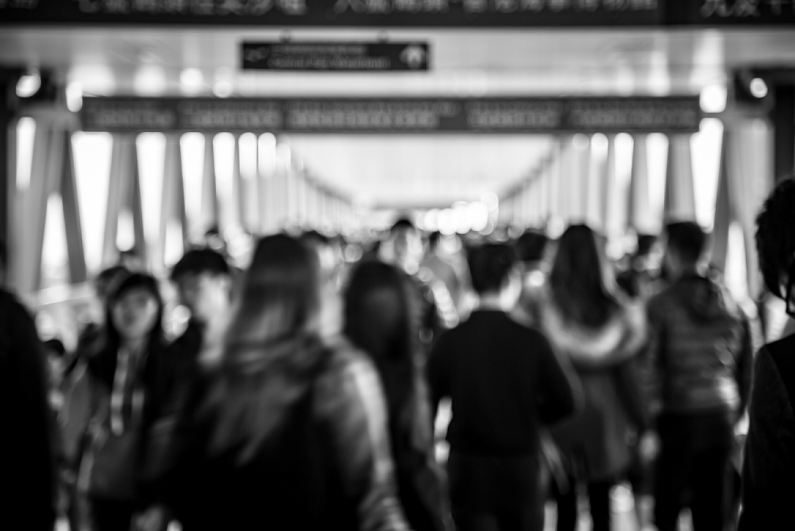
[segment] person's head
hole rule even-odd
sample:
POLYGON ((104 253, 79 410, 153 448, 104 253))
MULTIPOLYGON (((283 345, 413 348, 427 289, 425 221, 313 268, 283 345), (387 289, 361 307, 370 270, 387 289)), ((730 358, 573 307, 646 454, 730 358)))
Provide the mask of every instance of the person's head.
POLYGON ((226 334, 227 355, 233 358, 253 344, 263 345, 274 341, 288 340, 309 333, 317 332, 320 301, 319 268, 316 254, 297 239, 282 233, 262 238, 257 244, 251 264, 244 274, 240 297, 236 302, 230 327, 226 334))
POLYGON ((162 326, 163 308, 163 302, 156 279, 147 274, 139 273, 134 273, 117 277, 109 288, 106 305, 106 326, 108 338, 113 345, 124 343, 138 344, 142 342, 149 343, 162 338, 163 330, 162 326))
POLYGON ((486 243, 471 250, 468 257, 468 263, 470 271, 472 286, 480 298, 491 296, 500 296, 502 300, 502 305, 507 309, 515 303, 521 291, 521 280, 517 265, 516 251, 510 245, 498 243, 486 243))
POLYGON ((406 218, 401 218, 393 224, 390 230, 390 238, 392 242, 396 262, 405 268, 419 262, 422 258, 423 250, 422 238, 418 230, 412 222, 406 218))
POLYGON ((428 237, 428 248, 429 252, 434 252, 437 250, 442 237, 441 231, 433 231, 428 237))
POLYGON ((611 316, 617 305, 605 282, 605 271, 602 259, 598 249, 594 232, 587 225, 570 225, 558 241, 556 253, 549 276, 549 284, 553 301, 565 319, 589 327, 597 327, 603 325, 611 316))
POLYGON ((545 234, 534 230, 527 230, 518 238, 515 245, 518 257, 521 262, 528 263, 538 262, 544 259, 545 253, 549 239, 545 234))
POLYGON ((94 289, 97 297, 104 305, 106 302, 109 288, 113 285, 116 279, 130 274, 130 271, 124 265, 114 265, 103 270, 94 278, 94 289))
POLYGON ((705 232, 697 223, 690 221, 682 221, 667 224, 665 228, 665 241, 664 264, 668 278, 673 280, 686 272, 696 270, 703 257, 707 238, 705 232))
POLYGON ((393 266, 377 261, 367 261, 359 263, 353 270, 344 294, 344 332, 351 342, 373 358, 381 374, 390 408, 392 412, 403 403, 411 388, 412 369, 412 355, 419 332, 419 324, 412 317, 418 315, 409 282, 404 273, 393 266))
POLYGON ((215 250, 207 248, 190 250, 173 267, 170 277, 177 287, 180 302, 190 310, 193 317, 201 322, 207 322, 221 312, 227 311, 231 292, 232 282, 230 268, 224 256, 215 250))
POLYGON ((765 202, 757 220, 756 244, 759 257, 759 262, 765 285, 772 294, 787 301, 787 312, 791 315, 795 315, 795 178, 789 178, 780 182, 765 202))

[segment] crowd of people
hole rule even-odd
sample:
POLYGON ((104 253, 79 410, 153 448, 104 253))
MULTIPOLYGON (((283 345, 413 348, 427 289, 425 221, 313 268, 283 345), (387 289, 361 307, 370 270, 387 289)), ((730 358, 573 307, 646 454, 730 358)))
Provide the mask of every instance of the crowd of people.
MULTIPOLYGON (((794 335, 756 349, 753 322, 705 262, 708 235, 693 221, 669 223, 660 238, 661 264, 650 259, 656 238, 644 237, 621 271, 606 258, 604 238, 586 225, 573 224, 555 241, 532 229, 513 240, 454 241, 452 254, 439 233, 426 238, 408 219, 401 219, 377 242, 350 261, 320 232, 262 236, 246 269, 235 268, 223 253, 208 247, 188 250, 168 277, 191 319, 175 338, 168 334, 161 281, 140 268, 113 266, 95 279, 105 318, 82 329, 76 348, 67 350, 57 342, 41 343, 30 312, 10 293, 0 289, 0 462, 0 475, 12 493, 3 495, 3 522, 11 529, 52 530, 56 518, 67 519, 74 531, 164 531, 175 521, 185 530, 309 529, 450 531, 544 530, 547 504, 555 502, 557 531, 577 530, 582 500, 587 499, 593 531, 611 530, 611 489, 628 480, 635 494, 654 496, 653 524, 661 531, 676 530, 681 512, 689 507, 694 530, 766 530, 793 519, 788 502, 795 498, 794 335), (444 436, 450 452, 441 460, 435 419, 445 403, 452 411, 444 436), (750 419, 745 440, 737 436, 745 417, 750 419)), ((795 179, 781 181, 758 216, 757 247, 767 290, 787 302, 787 313, 795 316, 795 179)))

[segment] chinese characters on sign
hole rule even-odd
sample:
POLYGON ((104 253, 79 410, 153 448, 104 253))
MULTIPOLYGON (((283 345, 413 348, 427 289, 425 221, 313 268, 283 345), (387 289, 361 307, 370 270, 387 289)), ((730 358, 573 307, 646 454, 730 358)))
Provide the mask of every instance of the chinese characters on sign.
POLYGON ((259 99, 166 98, 158 99, 136 98, 85 98, 81 114, 83 130, 90 131, 131 132, 138 131, 261 131, 304 133, 537 133, 550 133, 572 131, 615 132, 696 132, 702 115, 697 97, 639 98, 463 98, 259 99))
POLYGON ((416 71, 428 69, 428 43, 310 42, 244 42, 242 46, 242 68, 260 70, 309 71, 416 71))

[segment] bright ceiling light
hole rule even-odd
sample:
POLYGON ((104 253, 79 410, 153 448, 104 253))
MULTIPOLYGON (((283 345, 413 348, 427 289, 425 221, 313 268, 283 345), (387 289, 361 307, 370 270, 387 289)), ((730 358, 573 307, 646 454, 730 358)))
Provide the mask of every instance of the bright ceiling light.
POLYGON ((157 96, 165 92, 167 85, 165 74, 161 66, 156 65, 142 65, 136 73, 134 80, 134 87, 136 92, 141 95, 148 96, 157 96))
POLYGON ((221 98, 225 98, 230 96, 233 92, 233 86, 231 82, 225 80, 221 80, 216 82, 213 86, 213 91, 214 95, 221 98))
POLYGON ((37 93, 41 86, 41 78, 38 69, 32 69, 20 77, 16 86, 16 93, 19 98, 29 98, 37 93))
POLYGON ((751 94, 755 97, 761 99, 768 95, 768 87, 766 83, 763 79, 759 78, 755 78, 751 80, 749 87, 751 94))
POLYGON ((188 93, 194 93, 198 92, 202 89, 204 78, 201 70, 194 68, 185 68, 180 75, 180 82, 184 91, 188 93))
POLYGON ((72 82, 67 85, 65 92, 67 108, 73 112, 78 112, 82 108, 83 98, 83 92, 80 83, 72 82))
POLYGON ((700 108, 706 113, 720 113, 725 110, 727 102, 727 90, 725 85, 721 84, 716 84, 712 85, 708 85, 701 90, 700 97, 700 108))

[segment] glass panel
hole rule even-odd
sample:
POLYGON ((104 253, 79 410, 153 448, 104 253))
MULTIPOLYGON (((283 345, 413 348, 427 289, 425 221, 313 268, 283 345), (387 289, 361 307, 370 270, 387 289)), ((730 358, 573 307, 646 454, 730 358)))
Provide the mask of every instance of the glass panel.
POLYGON ((28 189, 30 180, 31 168, 33 154, 36 125, 34 118, 24 117, 19 119, 17 126, 16 167, 16 183, 18 191, 24 191, 28 189))
POLYGON ((41 288, 44 289, 69 283, 69 274, 68 259, 62 200, 60 194, 54 193, 48 198, 45 222, 45 228, 42 253, 41 272, 41 288))
POLYGON ((219 207, 219 221, 221 232, 227 238, 226 231, 237 223, 235 192, 233 180, 233 171, 235 151, 235 136, 230 133, 219 133, 213 139, 217 195, 219 207))

